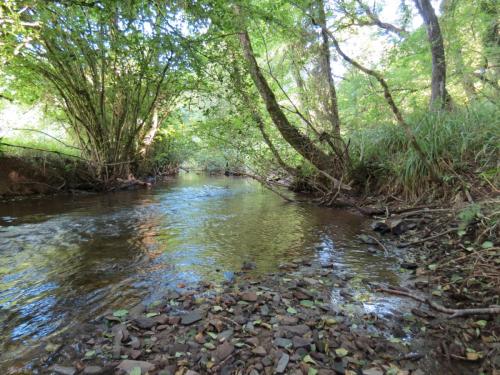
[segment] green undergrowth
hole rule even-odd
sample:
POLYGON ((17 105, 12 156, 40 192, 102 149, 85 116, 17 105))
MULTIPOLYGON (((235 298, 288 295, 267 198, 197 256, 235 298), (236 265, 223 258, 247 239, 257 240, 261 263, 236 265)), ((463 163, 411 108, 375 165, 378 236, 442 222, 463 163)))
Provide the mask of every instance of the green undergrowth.
POLYGON ((498 157, 500 142, 499 108, 489 104, 483 104, 447 113, 415 113, 407 118, 419 144, 442 179, 441 187, 431 183, 428 168, 410 144, 403 130, 397 125, 386 123, 355 130, 349 134, 353 167, 353 177, 369 191, 373 191, 374 186, 381 193, 403 194, 407 198, 414 199, 424 194, 428 197, 433 195, 440 196, 456 189, 471 188, 469 181, 479 179, 482 186, 494 186, 499 179, 498 157))
POLYGON ((34 139, 18 136, 20 137, 4 137, 0 139, 0 149, 3 154, 7 156, 14 156, 24 158, 36 157, 50 154, 59 153, 62 155, 75 156, 80 156, 80 152, 78 149, 68 146, 66 146, 55 140, 47 139, 39 139, 41 138, 34 139))

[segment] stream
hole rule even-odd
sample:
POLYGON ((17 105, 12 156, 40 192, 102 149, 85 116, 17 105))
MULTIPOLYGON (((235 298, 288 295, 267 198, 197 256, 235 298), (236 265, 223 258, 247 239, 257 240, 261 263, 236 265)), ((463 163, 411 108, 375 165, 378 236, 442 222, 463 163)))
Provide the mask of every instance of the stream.
MULTIPOLYGON (((251 272, 256 276, 276 271, 281 264, 304 256, 322 263, 334 263, 335 270, 369 280, 398 284, 401 278, 397 259, 384 256, 383 252, 371 252, 356 237, 370 228, 364 217, 346 211, 317 207, 311 204, 289 204, 248 178, 211 177, 189 173, 146 190, 72 196, 57 196, 0 203, 0 370, 28 362, 38 355, 35 347, 76 324, 83 323, 107 311, 134 304, 140 301, 154 301, 181 284, 190 286, 204 280, 220 282, 233 279, 244 262, 254 262, 256 266, 251 272)), ((390 297, 375 297, 365 307, 381 314, 390 314, 399 309, 399 299, 390 297)))

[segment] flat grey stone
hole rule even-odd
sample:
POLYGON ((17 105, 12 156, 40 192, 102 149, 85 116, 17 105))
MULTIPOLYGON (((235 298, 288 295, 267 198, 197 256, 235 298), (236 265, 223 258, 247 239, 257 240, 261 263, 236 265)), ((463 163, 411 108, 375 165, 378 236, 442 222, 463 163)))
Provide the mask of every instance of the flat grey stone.
POLYGON ((290 339, 282 338, 276 338, 274 341, 274 345, 275 345, 282 348, 288 348, 292 347, 293 344, 291 340, 290 339))
POLYGON ((195 310, 187 313, 182 316, 181 320, 181 324, 184 325, 189 325, 194 323, 203 319, 205 315, 204 312, 198 311, 199 310, 195 310))
POLYGON ((289 359, 290 358, 288 354, 284 353, 283 353, 279 360, 277 365, 276 368, 276 373, 283 373, 288 365, 289 359))

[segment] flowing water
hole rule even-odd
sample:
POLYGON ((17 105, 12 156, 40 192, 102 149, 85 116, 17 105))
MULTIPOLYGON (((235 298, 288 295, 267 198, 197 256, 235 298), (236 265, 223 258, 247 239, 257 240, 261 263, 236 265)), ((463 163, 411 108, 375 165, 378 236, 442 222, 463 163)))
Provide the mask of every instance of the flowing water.
MULTIPOLYGON (((68 197, 53 197, 0 204, 0 369, 29 359, 29 349, 72 325, 87 321, 107 310, 130 306, 141 300, 154 301, 179 284, 193 285, 202 280, 219 281, 232 278, 245 261, 256 262, 255 274, 273 272, 282 263, 305 256, 320 262, 335 262, 337 272, 345 272, 384 282, 398 282, 398 264, 380 253, 373 254, 355 237, 368 227, 363 217, 343 211, 285 202, 253 181, 238 178, 210 177, 187 174, 151 189, 108 194, 68 197)), ((366 306, 372 309, 398 309, 393 300, 385 300, 366 306)))

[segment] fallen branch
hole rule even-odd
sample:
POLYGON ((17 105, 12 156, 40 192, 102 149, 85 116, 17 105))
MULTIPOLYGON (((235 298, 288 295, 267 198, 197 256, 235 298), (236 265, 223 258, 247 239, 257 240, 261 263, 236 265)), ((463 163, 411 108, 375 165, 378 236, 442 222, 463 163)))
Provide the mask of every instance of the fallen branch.
POLYGON ((453 228, 437 234, 432 236, 431 236, 418 240, 407 243, 399 244, 398 247, 401 248, 405 248, 410 246, 428 241, 434 239, 441 237, 445 235, 456 231, 458 229, 454 228, 453 228))
POLYGON ((427 298, 415 295, 409 292, 382 287, 378 287, 375 291, 385 292, 391 294, 405 296, 413 299, 419 302, 428 304, 432 308, 437 311, 448 314, 450 314, 449 319, 452 319, 458 317, 473 315, 496 314, 500 314, 500 306, 492 306, 485 308, 454 309, 443 306, 427 298))
POLYGON ((276 189, 267 181, 265 179, 258 176, 242 172, 240 175, 243 176, 249 177, 261 183, 262 185, 288 202, 296 202, 296 200, 294 200, 288 197, 277 189, 276 189))
POLYGON ((385 256, 389 255, 388 254, 388 251, 386 247, 382 244, 383 243, 376 238, 376 237, 368 235, 368 237, 372 239, 381 247, 384 252, 385 256))

